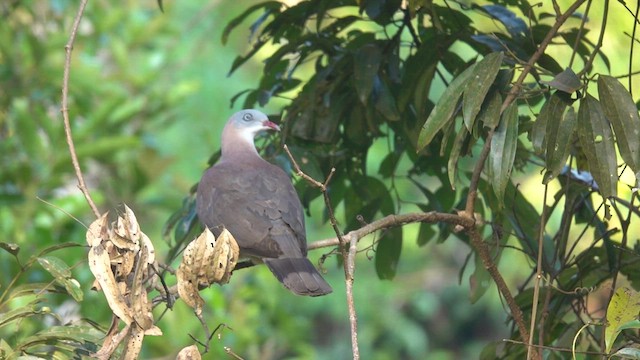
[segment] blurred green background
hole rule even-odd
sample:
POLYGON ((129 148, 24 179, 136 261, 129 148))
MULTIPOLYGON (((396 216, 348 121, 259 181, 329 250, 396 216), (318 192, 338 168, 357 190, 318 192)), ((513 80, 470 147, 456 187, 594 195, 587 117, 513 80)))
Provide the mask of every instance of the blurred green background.
MULTIPOLYGON (((169 249, 161 234, 164 224, 205 170, 209 158, 219 147, 219 134, 226 120, 240 105, 230 106, 230 99, 242 90, 256 86, 261 64, 251 61, 227 77, 233 59, 247 50, 249 30, 244 26, 232 33, 226 47, 221 44, 222 29, 253 2, 211 1, 164 2, 164 14, 154 0, 90 1, 74 45, 70 90, 70 112, 76 144, 89 187, 102 212, 125 202, 135 211, 143 230, 149 235, 161 255, 169 249)), ((77 187, 63 133, 60 103, 64 49, 78 2, 67 0, 5 0, 0 6, 0 242, 18 244, 21 261, 49 246, 66 242, 85 244, 84 234, 93 217, 77 187)), ((477 358, 485 343, 500 340, 511 332, 494 287, 477 304, 469 304, 468 276, 473 267, 459 273, 470 252, 464 243, 456 241, 421 246, 406 240, 397 277, 392 282, 379 280, 366 251, 359 254, 356 272, 355 299, 358 313, 361 356, 365 359, 431 359, 477 358)), ((324 266, 335 293, 321 298, 297 298, 281 287, 264 266, 236 272, 228 286, 215 286, 202 292, 208 304, 205 315, 210 327, 226 324, 212 341, 211 357, 222 358, 225 346, 246 359, 346 359, 351 352, 342 269, 331 256, 324 266)), ((161 305, 155 311, 164 336, 145 338, 143 358, 172 358, 178 350, 193 343, 188 334, 203 340, 206 336, 189 308, 179 301, 170 312, 161 305)), ((89 291, 93 278, 85 261, 85 248, 68 248, 53 253, 70 265, 86 296, 76 309, 65 295, 51 295, 43 305, 62 313, 62 303, 73 310, 64 319, 88 318, 107 328, 111 313, 101 293, 89 291)), ((19 282, 50 282, 50 275, 36 264, 20 275, 20 266, 9 252, 0 251, 0 291, 7 290, 17 273, 19 282)), ((9 344, 57 321, 52 315, 40 315, 0 329, 0 338, 9 344)), ((329 224, 322 222, 322 202, 314 201, 308 221, 309 242, 334 236, 329 224)), ((513 261, 502 261, 501 269, 514 284, 527 275, 518 273, 518 257, 513 261)), ((376 144, 370 162, 375 168, 387 149, 386 144, 376 144)), ((285 99, 270 102, 265 113, 276 113, 285 99)), ((406 226, 405 238, 416 238, 418 226, 406 226)), ((407 198, 413 196, 399 184, 398 190, 407 198)), ((310 255, 314 261, 324 253, 318 249, 310 255)), ((402 212, 418 210, 407 203, 402 212)), ((364 239, 362 249, 373 239, 364 239)))

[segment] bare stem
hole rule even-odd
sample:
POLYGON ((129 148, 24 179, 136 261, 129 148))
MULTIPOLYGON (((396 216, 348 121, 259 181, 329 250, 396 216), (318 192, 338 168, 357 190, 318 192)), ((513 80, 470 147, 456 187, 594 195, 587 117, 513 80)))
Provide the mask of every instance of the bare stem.
POLYGON ((66 140, 71 157, 72 162, 78 182, 78 187, 85 197, 85 198, 96 218, 99 218, 101 215, 91 196, 89 191, 85 183, 78 159, 73 140, 72 135, 69 117, 68 106, 69 81, 73 46, 75 41, 79 25, 85 10, 88 0, 82 0, 80 4, 72 26, 71 34, 65 48, 65 56, 62 91, 61 112, 63 117, 66 140))
POLYGON ((314 186, 319 188, 322 192, 325 204, 327 208, 331 224, 337 236, 338 243, 343 259, 345 278, 346 297, 348 308, 350 326, 352 349, 352 355, 354 360, 359 360, 359 353, 357 329, 357 316, 353 294, 353 285, 355 278, 355 257, 357 250, 357 244, 358 238, 354 238, 347 242, 338 226, 337 220, 334 214, 332 205, 327 190, 327 186, 331 180, 335 172, 335 168, 332 168, 330 173, 324 183, 319 182, 306 174, 302 171, 286 145, 284 145, 284 149, 292 162, 297 175, 300 176, 314 186))

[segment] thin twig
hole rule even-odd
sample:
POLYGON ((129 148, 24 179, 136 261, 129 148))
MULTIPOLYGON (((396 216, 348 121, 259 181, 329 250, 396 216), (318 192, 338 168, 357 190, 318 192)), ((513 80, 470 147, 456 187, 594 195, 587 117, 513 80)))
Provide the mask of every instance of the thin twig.
MULTIPOLYGON (((546 219, 546 204, 548 192, 548 187, 545 183, 543 201, 543 206, 540 223, 538 242, 538 250, 536 274, 534 284, 534 291, 532 303, 532 309, 530 323, 530 331, 528 343, 529 345, 533 344, 533 338, 535 331, 535 325, 536 321, 540 287, 540 283, 542 279, 542 272, 543 250, 545 226, 544 226, 546 219)), ((533 347, 529 346, 527 350, 527 360, 531 359, 533 355, 533 347)))
POLYGON ((353 288, 355 268, 355 255, 357 251, 357 239, 353 239, 347 243, 343 236, 342 232, 339 228, 334 214, 332 205, 327 190, 327 186, 331 180, 335 172, 335 168, 332 168, 330 173, 324 183, 322 183, 310 177, 302 171, 285 143, 284 149, 292 162, 297 175, 300 176, 314 186, 321 190, 329 216, 330 222, 336 234, 342 255, 345 275, 345 289, 348 308, 350 326, 352 349, 352 355, 354 360, 359 360, 359 352, 357 330, 357 316, 353 294, 353 288))
POLYGON ((96 218, 99 218, 101 215, 91 196, 85 183, 76 152, 72 136, 68 108, 68 102, 69 82, 72 52, 79 25, 86 7, 88 0, 82 0, 72 26, 70 37, 65 47, 65 57, 63 77, 61 112, 63 117, 66 140, 71 157, 72 162, 78 182, 78 187, 85 197, 85 198, 96 218))
MULTIPOLYGON (((425 213, 411 213, 396 215, 389 215, 381 219, 372 222, 358 229, 350 231, 342 236, 345 242, 358 241, 364 237, 375 232, 386 229, 413 223, 429 223, 433 224, 443 222, 455 225, 459 225, 465 227, 473 226, 474 221, 468 218, 453 214, 432 211, 425 213)), ((312 250, 322 248, 339 246, 341 243, 338 238, 330 238, 316 241, 308 245, 308 249, 312 250)))

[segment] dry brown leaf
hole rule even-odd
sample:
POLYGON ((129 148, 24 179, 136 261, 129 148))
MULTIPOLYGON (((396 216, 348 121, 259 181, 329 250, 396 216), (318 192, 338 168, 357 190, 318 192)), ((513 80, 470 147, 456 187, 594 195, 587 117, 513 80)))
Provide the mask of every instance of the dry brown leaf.
POLYGON ((154 324, 151 328, 144 330, 144 335, 147 336, 159 336, 163 335, 162 330, 156 326, 154 324))
POLYGON ((106 213, 94 221, 89 227, 86 234, 86 240, 89 246, 96 246, 100 244, 104 238, 107 238, 106 234, 107 224, 107 219, 108 213, 106 213))
POLYGON ((88 255, 90 269, 98 281, 108 303, 114 314, 124 321, 127 325, 131 323, 132 319, 130 310, 126 304, 125 300, 117 284, 113 273, 111 269, 111 263, 108 254, 101 244, 91 248, 88 255))
POLYGON ((117 322, 112 323, 112 327, 107 334, 103 343, 100 349, 95 353, 91 354, 91 357, 101 360, 109 360, 111 356, 118 346, 128 334, 130 327, 129 325, 125 326, 119 333, 117 330, 117 322))
POLYGON ((155 252, 152 242, 141 230, 132 210, 125 205, 125 210, 123 215, 119 217, 109 226, 106 214, 92 223, 87 232, 86 239, 91 248, 88 255, 90 268, 96 279, 94 286, 98 289, 103 291, 113 313, 127 325, 119 333, 116 328, 115 332, 106 338, 101 349, 95 355, 100 358, 108 359, 121 342, 126 339, 126 343, 123 358, 128 359, 135 359, 139 355, 144 335, 161 335, 162 331, 154 325, 151 303, 148 298, 148 294, 150 274, 149 265, 155 263, 155 252))
POLYGON ((215 257, 216 263, 215 264, 217 269, 216 278, 218 283, 225 284, 229 282, 233 270, 237 264, 239 256, 239 247, 236 241, 228 230, 224 229, 218 238, 216 244, 216 248, 220 250, 216 258, 215 257))
POLYGON ((153 317, 151 311, 152 310, 148 301, 146 287, 144 281, 148 274, 148 253, 145 249, 141 249, 137 264, 131 284, 131 293, 129 302, 133 311, 133 315, 136 322, 143 330, 150 329, 153 325, 153 317))
POLYGON ((152 243, 150 239, 146 234, 142 233, 141 234, 141 247, 146 250, 148 254, 147 263, 151 264, 155 263, 155 250, 152 243))
POLYGON ((176 273, 178 293, 183 300, 199 314, 204 303, 198 292, 199 284, 199 278, 198 273, 202 268, 202 262, 207 246, 213 248, 215 241, 215 236, 206 228, 203 233, 194 240, 188 244, 183 253, 183 258, 176 273))
POLYGON ((144 337, 144 330, 132 323, 129 334, 125 340, 125 345, 123 353, 120 359, 131 360, 137 360, 141 350, 144 337))
POLYGON ((176 360, 199 360, 202 358, 200 354, 196 345, 192 345, 182 349, 178 354, 176 358, 176 360))
POLYGON ((237 243, 231 234, 225 229, 217 240, 208 228, 200 236, 187 245, 183 254, 183 259, 177 271, 178 289, 179 296, 191 307, 195 309, 196 314, 200 314, 204 301, 200 296, 198 291, 200 288, 207 287, 213 283, 217 283, 224 284, 228 282, 232 271, 236 265, 239 253, 239 249, 237 243))

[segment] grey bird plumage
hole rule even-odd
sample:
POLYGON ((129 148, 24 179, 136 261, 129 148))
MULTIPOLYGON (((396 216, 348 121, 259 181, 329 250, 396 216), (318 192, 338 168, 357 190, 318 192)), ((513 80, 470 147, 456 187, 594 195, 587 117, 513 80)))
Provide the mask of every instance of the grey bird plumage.
POLYGON ((235 238, 240 248, 241 256, 263 261, 279 281, 289 290, 299 295, 318 296, 330 293, 332 289, 307 258, 307 246, 303 211, 299 198, 286 173, 278 167, 262 159, 257 152, 254 143, 255 134, 265 130, 280 130, 278 126, 270 121, 266 115, 256 110, 241 110, 229 119, 222 133, 222 155, 219 161, 205 172, 198 186, 196 204, 198 218, 217 236, 223 228, 228 229, 235 238))

